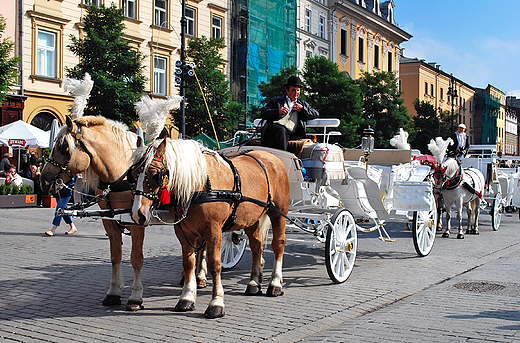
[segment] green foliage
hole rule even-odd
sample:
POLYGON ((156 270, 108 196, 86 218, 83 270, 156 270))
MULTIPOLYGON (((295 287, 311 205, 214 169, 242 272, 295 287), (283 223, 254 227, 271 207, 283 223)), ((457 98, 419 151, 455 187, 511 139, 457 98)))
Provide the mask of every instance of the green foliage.
POLYGON ((11 188, 11 194, 16 195, 20 193, 20 187, 15 185, 14 184, 11 188))
MULTIPOLYGON (((451 112, 449 111, 444 111, 440 113, 441 120, 439 136, 444 137, 442 138, 447 139, 452 133, 452 129, 451 112)), ((454 119, 454 127, 453 131, 456 131, 457 124, 458 122, 456 116, 454 119)))
POLYGON ((398 88, 398 84, 394 73, 390 72, 384 72, 371 74, 364 72, 363 77, 355 81, 360 87, 363 96, 364 120, 364 125, 357 130, 360 134, 364 128, 369 125, 374 129, 375 148, 391 148, 390 139, 399 133, 399 128, 402 128, 409 133, 412 138, 414 135, 413 124, 409 114, 407 108, 403 105, 404 101, 401 97, 401 93, 398 88))
MULTIPOLYGON (((186 77, 185 97, 186 101, 185 111, 186 135, 192 137, 204 133, 214 138, 214 133, 205 103, 206 101, 219 141, 230 139, 238 128, 237 124, 244 121, 245 111, 244 106, 231 101, 231 94, 226 75, 222 71, 224 61, 220 52, 225 46, 224 39, 208 38, 203 36, 199 39, 189 39, 186 52, 189 60, 195 63, 194 69, 196 76, 192 77, 186 77)), ((180 110, 175 110, 173 119, 177 126, 181 123, 180 110)))
POLYGON ((42 161, 43 161, 42 165, 46 165, 45 164, 49 158, 51 151, 52 153, 52 148, 48 147, 50 148, 44 148, 42 151, 42 161))
POLYGON ((9 185, 1 184, 0 187, 0 193, 1 195, 5 195, 10 194, 11 190, 11 187, 9 185))
POLYGON ((338 129, 343 135, 331 137, 330 142, 336 142, 345 147, 354 147, 360 144, 361 138, 359 131, 362 124, 362 117, 363 113, 362 100, 360 89, 355 82, 344 73, 339 71, 337 64, 322 56, 317 56, 306 60, 303 74, 305 80, 307 95, 307 100, 312 107, 318 110, 321 118, 339 118, 341 122, 338 129))
POLYGON ((68 47, 74 55, 79 57, 80 61, 74 68, 66 68, 68 78, 82 79, 87 71, 91 76, 94 84, 86 110, 84 115, 101 115, 105 117, 123 122, 130 126, 138 119, 134 106, 144 92, 146 79, 144 75, 142 63, 144 56, 138 51, 132 48, 129 41, 124 38, 123 10, 118 8, 112 3, 110 7, 100 6, 86 6, 87 13, 83 19, 85 36, 82 40, 71 35, 71 43, 68 47))
POLYGON ((416 136, 411 142, 412 147, 420 150, 424 154, 430 154, 427 146, 431 139, 434 139, 440 135, 440 131, 441 123, 436 111, 432 104, 424 101, 419 101, 419 99, 415 99, 413 103, 417 116, 413 118, 414 124, 414 128, 416 132, 416 136))
POLYGON ((20 194, 32 194, 32 191, 33 189, 31 185, 22 185, 20 188, 20 194))
POLYGON ((6 26, 6 19, 0 14, 0 104, 7 98, 11 87, 14 83, 19 74, 16 68, 18 65, 20 60, 19 57, 12 57, 12 51, 15 43, 7 38, 3 38, 3 34, 5 30, 6 26))
MULTIPOLYGON (((262 81, 258 87, 260 91, 263 98, 261 102, 262 106, 261 107, 265 106, 270 99, 274 97, 286 94, 286 87, 285 87, 287 80, 290 76, 295 76, 298 72, 296 66, 292 66, 287 68, 281 68, 279 73, 272 76, 268 83, 262 81)), ((305 100, 304 93, 304 89, 302 89, 301 94, 301 98, 305 100)), ((260 115, 260 111, 256 111, 259 117, 260 115)))

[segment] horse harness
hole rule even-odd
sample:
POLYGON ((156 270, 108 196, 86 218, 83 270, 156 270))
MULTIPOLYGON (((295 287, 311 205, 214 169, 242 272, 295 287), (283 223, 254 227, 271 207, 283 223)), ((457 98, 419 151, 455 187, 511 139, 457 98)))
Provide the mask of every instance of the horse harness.
POLYGON ((442 186, 443 189, 448 190, 452 190, 462 185, 466 190, 480 198, 482 198, 482 193, 475 190, 474 185, 475 187, 475 182, 473 178, 471 178, 472 183, 471 185, 465 181, 463 179, 464 176, 464 172, 462 166, 463 165, 459 165, 459 169, 456 173, 452 178, 446 180, 442 186))
MULTIPOLYGON (((247 150, 234 155, 227 157, 222 154, 219 155, 228 163, 233 173, 234 179, 234 185, 233 190, 216 190, 212 189, 209 174, 207 180, 208 189, 195 192, 190 198, 184 207, 184 211, 180 218, 177 213, 178 201, 164 204, 167 207, 174 207, 175 211, 176 223, 180 223, 187 215, 190 205, 211 202, 233 202, 233 207, 232 212, 226 221, 221 232, 228 232, 236 223, 236 214, 238 207, 241 202, 251 202, 259 206, 272 209, 281 214, 287 218, 286 214, 277 208, 272 199, 267 171, 262 162, 258 158, 248 153, 252 150, 247 150), (240 174, 230 159, 244 155, 253 158, 261 167, 264 172, 266 178, 268 189, 268 195, 267 202, 242 195, 240 174)), ((144 196, 154 202, 152 206, 157 208, 164 189, 160 193, 150 193, 136 190, 134 194, 144 196)), ((164 183, 164 179, 168 172, 161 158, 154 156, 154 161, 160 161, 163 165, 162 169, 156 166, 154 167, 160 170, 160 179, 164 183)), ((145 177, 146 181, 149 187, 148 177, 145 177)))

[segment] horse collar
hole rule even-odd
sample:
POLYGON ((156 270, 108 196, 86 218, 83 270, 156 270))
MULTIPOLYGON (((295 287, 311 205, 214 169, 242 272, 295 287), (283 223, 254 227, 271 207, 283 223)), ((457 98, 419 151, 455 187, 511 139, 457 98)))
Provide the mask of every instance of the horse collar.
POLYGON ((444 187, 445 189, 450 190, 457 188, 461 183, 463 179, 463 174, 464 176, 463 170, 461 166, 459 166, 459 169, 455 175, 451 178, 445 182, 444 187))

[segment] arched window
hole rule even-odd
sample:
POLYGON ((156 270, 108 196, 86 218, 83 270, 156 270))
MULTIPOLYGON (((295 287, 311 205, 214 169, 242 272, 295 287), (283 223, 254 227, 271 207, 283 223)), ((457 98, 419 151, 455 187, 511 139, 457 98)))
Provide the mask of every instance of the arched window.
POLYGON ((52 113, 48 112, 40 112, 33 118, 30 124, 41 129, 42 130, 47 131, 51 129, 51 125, 53 120, 55 117, 52 113))

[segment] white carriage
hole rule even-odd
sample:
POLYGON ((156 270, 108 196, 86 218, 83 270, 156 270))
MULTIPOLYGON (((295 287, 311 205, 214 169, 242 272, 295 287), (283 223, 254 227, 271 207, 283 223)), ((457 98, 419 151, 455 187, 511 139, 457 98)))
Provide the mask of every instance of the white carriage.
POLYGON ((495 231, 499 229, 503 212, 509 206, 520 207, 520 175, 518 166, 513 166, 509 168, 500 167, 500 162, 509 161, 518 161, 518 159, 507 157, 500 158, 496 153, 496 145, 473 145, 469 151, 467 157, 462 158, 462 164, 464 168, 472 167, 481 171, 484 175, 486 186, 483 198, 487 201, 481 203, 481 209, 484 210, 488 204, 492 207, 489 212, 492 217, 492 227, 495 231))
MULTIPOLYGON (((298 229, 312 234, 321 242, 325 242, 326 267, 330 278, 337 283, 344 282, 351 274, 355 260, 358 246, 357 231, 378 231, 380 240, 392 241, 384 227, 386 221, 401 221, 412 224, 413 242, 416 252, 421 256, 428 255, 434 244, 437 221, 437 208, 430 179, 430 168, 411 160, 411 150, 375 150, 370 159, 372 163, 365 170, 364 153, 360 150, 344 149, 327 143, 329 136, 335 132, 327 133, 327 128, 339 126, 339 119, 316 119, 307 121, 307 127, 320 127, 324 129, 322 143, 315 143, 304 146, 300 158, 289 152, 258 146, 242 146, 223 149, 219 152, 230 156, 244 150, 263 150, 272 153, 282 160, 287 170, 291 184, 291 205, 288 215, 288 228, 298 229), (359 224, 368 221, 373 224, 368 227, 359 224)), ((230 246, 226 248, 223 241, 223 249, 236 252, 235 260, 239 261, 243 252, 230 246)))

